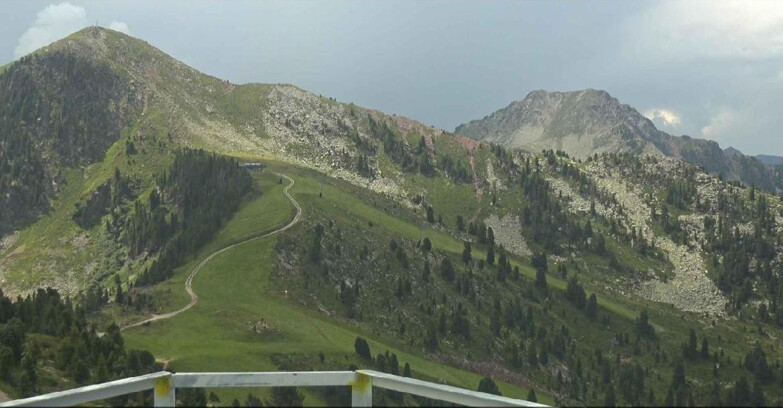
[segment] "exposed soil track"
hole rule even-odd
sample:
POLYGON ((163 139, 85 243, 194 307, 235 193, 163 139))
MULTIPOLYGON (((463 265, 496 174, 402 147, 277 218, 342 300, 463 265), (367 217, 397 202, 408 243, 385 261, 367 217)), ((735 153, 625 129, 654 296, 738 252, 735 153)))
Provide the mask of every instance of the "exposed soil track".
POLYGON ((191 298, 189 303, 178 310, 163 314, 155 315, 145 320, 122 327, 121 330, 124 330, 143 325, 160 320, 168 319, 183 313, 197 304, 199 299, 192 287, 193 280, 200 270, 216 256, 230 249, 248 242, 269 237, 279 233, 288 229, 298 222, 302 212, 301 207, 289 192, 290 188, 295 184, 294 180, 287 176, 280 175, 290 181, 289 185, 283 190, 286 196, 296 208, 296 214, 289 222, 269 232, 256 236, 251 237, 245 240, 225 247, 212 253, 207 257, 197 266, 193 270, 186 279, 185 288, 191 298))

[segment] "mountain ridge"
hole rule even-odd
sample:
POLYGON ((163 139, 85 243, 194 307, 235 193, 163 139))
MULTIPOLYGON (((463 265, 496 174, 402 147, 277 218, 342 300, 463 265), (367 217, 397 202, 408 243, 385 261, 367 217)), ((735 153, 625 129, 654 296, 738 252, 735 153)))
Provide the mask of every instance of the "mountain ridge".
MULTIPOLYGON (((666 136, 643 138, 652 125, 604 92, 593 90, 580 95, 536 93, 540 111, 529 122, 550 130, 566 141, 587 122, 600 143, 622 142, 618 147, 651 154, 605 154, 579 159, 551 150, 529 154, 445 132, 409 119, 321 97, 289 85, 259 84, 236 85, 187 68, 144 42, 108 30, 89 28, 10 68, 31 71, 35 79, 50 71, 81 84, 57 55, 108 69, 105 95, 82 107, 114 119, 111 101, 134 101, 135 110, 99 128, 73 126, 77 131, 53 134, 14 128, 13 136, 25 142, 75 140, 73 151, 31 150, 40 163, 52 157, 54 190, 31 198, 50 202, 43 214, 0 241, 0 285, 6 295, 23 295, 42 287, 55 287, 96 318, 132 322, 177 309, 189 300, 182 288, 195 268, 217 250, 287 221, 294 209, 284 195, 283 174, 297 181, 290 191, 303 210, 299 222, 268 240, 255 240, 214 257, 192 284, 200 303, 182 316, 125 331, 129 344, 142 346, 177 370, 211 371, 340 369, 351 362, 389 372, 402 366, 393 351, 413 365, 413 375, 454 383, 455 378, 426 361, 441 362, 555 397, 552 405, 601 405, 603 389, 615 390, 626 405, 644 405, 649 391, 650 406, 685 391, 701 401, 764 366, 780 379, 781 368, 767 365, 761 346, 773 362, 781 355, 776 341, 783 332, 783 287, 780 282, 783 203, 779 197, 709 175, 699 167, 664 153, 708 157, 701 144, 721 157, 727 156, 716 144, 685 138, 673 145, 666 136), (356 335, 369 336, 376 358, 354 358, 356 335), (673 389, 669 378, 687 363, 689 386, 673 389), (265 171, 241 169, 236 158, 266 163, 265 171), (383 354, 385 340, 401 348, 383 354), (701 379, 713 371, 715 387, 701 379), (183 203, 203 203, 186 212, 183 203)), ((18 88, 17 95, 57 95, 62 88, 44 82, 18 88)), ((40 110, 56 112, 58 98, 41 98, 40 110)), ((74 110, 64 123, 89 123, 90 117, 74 110)), ((770 382, 764 390, 779 404, 780 387, 770 382)), ((0 78, 17 87, 26 84, 5 73, 0 78)), ((11 111, 6 123, 17 123, 24 114, 11 111)), ((33 188, 37 177, 11 181, 33 188)), ((457 384, 474 387, 480 378, 472 377, 457 384)), ((508 129, 518 125, 509 115, 508 129)))
POLYGON ((701 167, 714 174, 771 191, 777 191, 783 188, 783 176, 780 172, 765 165, 753 157, 741 155, 726 155, 716 141, 671 135, 656 128, 652 121, 642 115, 629 105, 621 103, 604 90, 586 89, 586 90, 562 92, 533 91, 520 101, 515 101, 481 119, 473 120, 456 127, 455 132, 478 140, 499 144, 506 147, 535 152, 548 149, 561 150, 574 157, 583 159, 596 154, 626 152, 669 156, 679 158, 701 167))
POLYGON ((783 165, 783 157, 774 155, 757 155, 756 158, 763 163, 768 165, 775 166, 783 165))
MULTIPOLYGON (((253 83, 237 85, 201 73, 176 60, 146 42, 108 29, 90 26, 10 64, 0 75, 4 85, 0 98, 11 103, 3 103, 0 124, 9 143, 0 143, 0 168, 12 168, 0 177, 0 211, 0 282, 12 296, 42 286, 53 286, 71 295, 85 288, 93 277, 113 268, 123 276, 137 274, 145 262, 132 262, 131 256, 121 255, 122 262, 104 268, 97 261, 122 247, 121 243, 98 244, 107 238, 99 224, 77 225, 74 210, 92 209, 94 203, 102 203, 116 174, 128 179, 134 197, 144 197, 157 187, 155 180, 168 169, 178 148, 200 149, 249 160, 270 159, 312 169, 390 197, 406 207, 421 208, 412 201, 422 188, 406 179, 405 173, 424 167, 432 175, 438 159, 434 150, 469 155, 469 146, 475 142, 409 119, 318 96, 291 85, 253 83), (58 106, 63 95, 80 102, 61 115, 58 106), (56 251, 70 254, 45 265, 37 261, 56 251), (35 110, 25 108, 32 95, 36 97, 35 110), (85 84, 89 78, 106 80, 85 84)), ((465 177, 471 172, 467 158, 449 162, 447 171, 465 177)))

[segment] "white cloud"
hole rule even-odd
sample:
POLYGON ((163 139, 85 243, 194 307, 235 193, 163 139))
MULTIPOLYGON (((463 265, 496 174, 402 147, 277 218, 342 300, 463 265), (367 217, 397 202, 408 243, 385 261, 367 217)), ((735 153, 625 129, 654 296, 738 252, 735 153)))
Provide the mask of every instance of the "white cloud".
POLYGON ((636 55, 646 55, 653 59, 661 58, 687 60, 706 58, 739 58, 747 60, 763 59, 783 56, 783 8, 778 0, 766 1, 740 1, 736 0, 714 1, 694 1, 658 2, 625 22, 629 49, 636 55))
POLYGON ((705 126, 700 130, 703 137, 713 139, 725 139, 728 137, 731 130, 736 128, 740 123, 740 115, 732 109, 724 107, 716 112, 712 117, 709 124, 705 126))
POLYGON ((128 26, 126 23, 118 21, 112 21, 109 25, 108 29, 109 28, 116 31, 121 32, 125 34, 130 35, 130 31, 128 26))
POLYGON ((644 112, 644 116, 657 124, 662 124, 667 127, 673 128, 678 126, 681 124, 681 120, 680 116, 673 111, 669 109, 658 108, 654 108, 644 112))
POLYGON ((38 49, 70 34, 88 25, 87 20, 86 10, 82 7, 65 2, 66 3, 52 4, 37 13, 35 22, 22 34, 14 51, 14 57, 18 58, 38 49))
MULTIPOLYGON (((69 35, 89 25, 86 8, 67 2, 56 4, 51 4, 37 13, 35 21, 21 36, 14 51, 14 57, 19 58, 53 42, 69 35)), ((108 25, 110 29, 130 35, 129 27, 125 22, 113 21, 108 25)))

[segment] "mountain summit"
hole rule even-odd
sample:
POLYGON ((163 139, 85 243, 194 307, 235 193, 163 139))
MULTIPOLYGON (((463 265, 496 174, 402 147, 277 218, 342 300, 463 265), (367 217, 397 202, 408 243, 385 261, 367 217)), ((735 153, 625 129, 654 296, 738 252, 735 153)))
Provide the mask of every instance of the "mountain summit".
POLYGON ((596 154, 626 152, 669 156, 679 158, 704 168, 710 172, 770 190, 777 190, 783 187, 783 178, 780 173, 754 158, 738 154, 726 155, 717 142, 685 136, 673 136, 656 128, 654 124, 631 106, 621 103, 604 90, 587 89, 578 91, 564 92, 531 91, 522 101, 517 101, 483 118, 460 125, 454 130, 457 134, 511 148, 533 152, 551 149, 564 151, 571 156, 583 159, 596 154))
POLYGON ((652 123, 628 105, 621 104, 605 91, 589 89, 575 92, 548 92, 541 90, 531 92, 523 100, 514 102, 482 119, 458 126, 455 132, 472 138, 534 152, 546 149, 563 150, 576 157, 585 158, 596 153, 630 151, 656 153, 662 152, 653 141, 660 143, 662 136, 652 123))

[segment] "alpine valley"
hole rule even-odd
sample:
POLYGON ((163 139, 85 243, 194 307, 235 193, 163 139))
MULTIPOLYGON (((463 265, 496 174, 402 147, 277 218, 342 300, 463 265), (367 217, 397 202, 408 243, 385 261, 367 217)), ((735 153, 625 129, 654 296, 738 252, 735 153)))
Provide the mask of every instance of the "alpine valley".
MULTIPOLYGON (((32 395, 159 370, 192 371, 336 370, 366 368, 556 405, 783 405, 783 373, 779 340, 783 334, 783 172, 781 168, 721 147, 715 142, 663 133, 638 112, 602 91, 534 92, 489 116, 458 126, 454 133, 282 84, 234 84, 196 71, 143 41, 111 30, 91 26, 0 68, 0 389, 12 397, 32 395)), ((182 403, 218 406, 271 404, 346 405, 351 392, 329 389, 247 390, 224 388, 178 393, 182 403)), ((378 405, 429 405, 433 401, 377 390, 372 395, 378 405)), ((113 405, 149 405, 150 394, 108 400, 113 405)))

